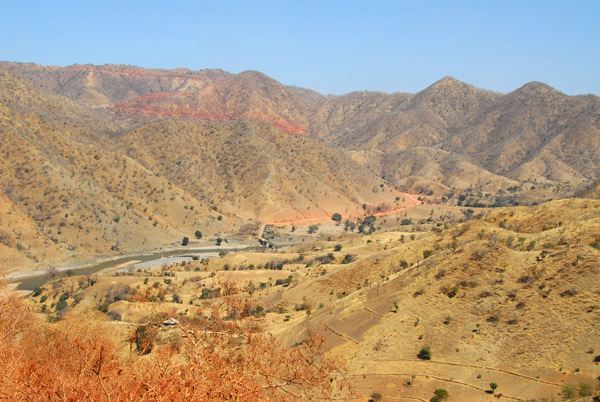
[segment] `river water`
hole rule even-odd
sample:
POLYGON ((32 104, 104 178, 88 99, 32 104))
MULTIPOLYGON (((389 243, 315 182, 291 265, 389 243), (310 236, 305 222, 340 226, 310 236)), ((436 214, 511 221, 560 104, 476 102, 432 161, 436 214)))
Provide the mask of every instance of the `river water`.
MULTIPOLYGON (((149 254, 130 255, 120 258, 112 259, 95 264, 82 267, 75 267, 59 271, 56 277, 62 277, 69 271, 74 275, 82 275, 93 274, 107 268, 115 267, 122 264, 133 261, 138 261, 142 263, 175 256, 188 255, 198 255, 199 258, 207 257, 212 253, 217 253, 220 251, 234 252, 238 250, 249 250, 258 248, 251 246, 244 246, 235 249, 223 248, 181 249, 157 252, 149 254)), ((43 285, 53 278, 47 273, 20 278, 15 278, 9 281, 19 283, 16 289, 23 290, 32 290, 43 285)))

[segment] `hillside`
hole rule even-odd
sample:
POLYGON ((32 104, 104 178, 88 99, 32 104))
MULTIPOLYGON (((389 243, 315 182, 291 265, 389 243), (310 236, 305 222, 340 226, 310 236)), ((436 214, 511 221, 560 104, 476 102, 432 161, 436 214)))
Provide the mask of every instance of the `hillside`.
POLYGON ((226 124, 201 126, 194 124, 170 120, 140 127, 119 137, 119 142, 129 155, 150 170, 158 173, 203 202, 218 210, 252 219, 267 221, 292 220, 311 218, 328 218, 335 212, 354 215, 365 214, 364 204, 370 209, 390 209, 402 205, 393 200, 403 194, 388 186, 340 152, 330 149, 319 141, 306 137, 286 134, 266 124, 243 120, 226 124))
MULTIPOLYGON (((505 177, 504 185, 516 180, 523 183, 543 183, 547 188, 546 197, 561 197, 571 194, 585 183, 598 177, 600 156, 600 99, 595 96, 567 96, 541 83, 531 83, 506 95, 485 91, 447 77, 415 95, 405 94, 355 93, 326 100, 311 117, 311 131, 321 136, 328 144, 356 151, 381 151, 378 161, 371 161, 370 166, 378 166, 377 174, 385 174, 386 180, 403 185, 404 189, 413 191, 424 182, 432 183, 429 189, 448 191, 435 168, 423 177, 423 171, 406 175, 406 169, 398 169, 398 165, 420 164, 419 157, 406 152, 427 147, 435 148, 427 153, 450 152, 454 160, 461 159, 478 168, 479 172, 470 169, 474 176, 463 183, 457 183, 456 189, 463 190, 477 182, 487 183, 492 175, 505 177)), ((495 194, 501 184, 496 179, 495 194)))
POLYGON ((154 121, 174 118, 213 124, 243 119, 265 122, 286 132, 320 138, 329 146, 369 156, 354 158, 373 173, 406 191, 432 192, 439 198, 453 192, 457 197, 467 189, 490 194, 489 200, 478 199, 484 203, 502 197, 518 182, 519 190, 512 193, 515 202, 528 204, 572 195, 600 176, 600 100, 596 95, 567 96, 542 83, 532 82, 506 95, 477 88, 447 76, 417 94, 360 92, 337 96, 323 96, 312 90, 285 86, 259 72, 251 71, 231 74, 218 70, 193 71, 184 69, 166 70, 146 69, 129 66, 103 66, 77 65, 66 67, 50 67, 19 63, 2 63, 9 69, 34 83, 35 87, 47 92, 66 96, 74 102, 90 109, 121 126, 132 127, 154 121), (422 163, 422 157, 439 167, 427 170, 411 168, 422 163), (468 173, 469 178, 455 178, 457 169, 468 173))
POLYGON ((329 148, 317 140, 285 133, 269 124, 246 120, 208 125, 171 119, 145 125, 126 131, 121 124, 109 123, 106 117, 60 96, 37 90, 31 83, 0 67, 0 129, 4 136, 0 148, 0 183, 4 191, 0 200, 0 221, 7 223, 0 230, 2 252, 0 262, 4 273, 33 271, 58 265, 86 261, 93 257, 144 251, 179 244, 184 236, 192 237, 197 229, 209 236, 235 233, 250 225, 258 228, 259 222, 329 218, 335 212, 356 215, 397 208, 410 203, 402 194, 362 168, 343 153, 329 148))
POLYGON ((88 125, 86 114, 81 115, 79 109, 65 100, 37 92, 28 84, 1 71, 0 99, 8 100, 0 103, 0 127, 3 137, 0 147, 0 182, 4 191, 0 198, 2 227, 0 233, 2 239, 0 263, 4 273, 33 270, 92 256, 112 254, 154 248, 181 239, 184 233, 192 233, 201 225, 207 233, 232 227, 229 220, 216 223, 217 214, 176 186, 143 167, 137 162, 117 152, 93 126, 88 125), (11 92, 16 86, 20 90, 11 92), (21 97, 14 96, 17 91, 21 97))
MULTIPOLYGON (((128 272, 119 272, 117 266, 93 276, 91 284, 78 276, 61 278, 41 287, 29 300, 31 308, 45 318, 70 326, 91 315, 117 343, 122 354, 127 355, 126 335, 140 323, 151 322, 156 315, 175 317, 185 326, 213 306, 220 306, 225 281, 233 281, 254 300, 252 321, 294 349, 306 342, 308 330, 324 331, 331 350, 328 357, 346 361, 347 377, 361 401, 378 392, 384 400, 429 401, 435 389, 447 389, 451 401, 468 401, 481 399, 483 385, 486 391, 485 400, 572 400, 577 396, 589 396, 598 387, 597 366, 600 337, 598 298, 599 274, 597 260, 600 235, 600 204, 595 200, 571 200, 549 202, 536 207, 499 208, 485 215, 473 216, 465 209, 423 205, 401 213, 396 217, 411 220, 408 224, 389 216, 375 219, 373 234, 322 223, 319 236, 314 234, 303 244, 286 250, 232 253, 218 258, 182 261, 153 267, 132 265, 128 272), (418 355, 426 345, 430 352, 418 355), (492 382, 499 386, 496 390, 489 389, 492 382)), ((154 342, 167 350, 183 341, 176 329, 160 325, 154 342)), ((289 232, 290 225, 274 226, 281 233, 289 232)), ((150 357, 165 356, 159 350, 150 357)), ((305 225, 295 230, 305 232, 305 225)))
MULTIPOLYGON (((334 353, 349 360, 351 376, 364 396, 376 391, 393 400, 428 400, 436 388, 448 389, 453 400, 473 400, 481 396, 481 381, 498 383, 502 399, 528 400, 557 397, 567 384, 589 383, 591 390, 597 386, 597 347, 600 337, 598 325, 598 250, 590 245, 600 239, 600 206, 595 200, 566 200, 548 203, 536 208, 499 209, 481 218, 449 225, 442 215, 434 214, 432 227, 439 231, 419 232, 419 224, 402 231, 382 231, 366 238, 333 239, 329 244, 342 243, 344 253, 355 254, 357 261, 348 265, 330 264, 313 266, 309 279, 298 278, 291 288, 267 297, 266 305, 283 306, 289 310, 298 305, 312 306, 312 313, 302 318, 294 315, 296 324, 287 328, 285 337, 294 332, 301 337, 306 328, 326 328, 334 353), (430 346, 431 360, 420 360, 417 355, 423 346, 430 346), (411 229, 417 233, 415 240, 408 239, 411 229)), ((329 247, 323 242, 323 256, 329 247)))

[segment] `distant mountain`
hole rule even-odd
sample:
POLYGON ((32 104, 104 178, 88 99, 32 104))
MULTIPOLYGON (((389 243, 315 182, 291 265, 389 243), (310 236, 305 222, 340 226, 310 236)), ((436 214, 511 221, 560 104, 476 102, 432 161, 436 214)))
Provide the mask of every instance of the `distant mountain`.
POLYGON ((114 117, 136 124, 167 118, 187 118, 205 122, 222 122, 243 118, 266 122, 285 131, 296 134, 306 134, 308 123, 304 117, 307 113, 295 91, 256 71, 248 71, 235 75, 218 70, 191 71, 186 69, 164 70, 145 69, 128 66, 110 66, 76 65, 62 68, 16 63, 5 63, 7 67, 32 82, 42 90, 65 96, 76 102, 94 109, 106 110, 114 117))
POLYGON ((467 161, 494 174, 521 181, 538 181, 556 183, 579 183, 598 177, 600 169, 600 99, 593 95, 569 97, 544 84, 530 83, 515 91, 505 95, 478 89, 451 78, 444 78, 416 95, 400 94, 358 93, 332 98, 324 102, 311 118, 311 128, 329 144, 352 150, 379 149, 385 157, 382 174, 389 180, 396 182, 410 178, 390 172, 389 164, 406 163, 401 161, 393 162, 393 156, 415 147, 431 147, 460 155, 467 161))
POLYGON ((128 66, 105 66, 78 65, 60 68, 18 63, 3 63, 7 68, 25 78, 44 91, 65 96, 94 114, 126 130, 151 122, 174 119, 213 124, 241 120, 263 122, 289 133, 306 135, 320 139, 329 146, 342 149, 371 172, 403 190, 433 193, 437 196, 459 195, 468 189, 476 193, 488 194, 488 198, 473 201, 491 204, 493 198, 505 194, 511 187, 516 197, 513 201, 530 202, 570 195, 600 177, 600 99, 596 96, 567 96, 542 83, 532 82, 506 95, 477 88, 450 77, 445 77, 417 94, 399 93, 359 92, 338 96, 324 96, 312 90, 285 86, 259 72, 249 71, 238 74, 230 74, 220 70, 193 71, 184 69, 166 70, 146 69, 128 66), (432 168, 416 168, 432 162, 432 168))

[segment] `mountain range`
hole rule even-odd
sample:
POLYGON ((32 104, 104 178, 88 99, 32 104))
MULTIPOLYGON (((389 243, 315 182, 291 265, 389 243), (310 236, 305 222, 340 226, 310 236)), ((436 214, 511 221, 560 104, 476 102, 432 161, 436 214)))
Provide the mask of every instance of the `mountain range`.
POLYGON ((0 196, 0 244, 3 263, 17 268, 36 261, 50 263, 84 255, 139 250, 174 241, 199 228, 211 235, 246 230, 249 225, 271 222, 324 218, 337 211, 349 217, 408 205, 410 192, 430 202, 469 206, 495 206, 537 203, 578 193, 592 195, 600 175, 600 98, 594 95, 568 96, 536 81, 507 94, 485 91, 447 76, 417 94, 400 93, 358 92, 338 96, 324 95, 309 89, 286 86, 255 70, 234 74, 219 70, 161 70, 117 65, 55 67, 6 62, 0 64, 0 128, 3 138, 0 148, 0 182, 4 191, 0 196))

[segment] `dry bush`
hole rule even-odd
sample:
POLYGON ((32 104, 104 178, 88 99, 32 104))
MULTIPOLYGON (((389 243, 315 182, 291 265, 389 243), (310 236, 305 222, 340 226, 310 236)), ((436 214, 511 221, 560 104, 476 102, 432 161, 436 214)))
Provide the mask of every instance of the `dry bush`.
MULTIPOLYGON (((213 301, 210 312, 177 324, 181 340, 161 345, 147 355, 130 348, 130 357, 124 357, 118 352, 116 344, 106 336, 99 324, 68 318, 57 324, 36 324, 22 302, 14 297, 0 296, 0 353, 3 357, 3 369, 0 373, 0 400, 13 401, 97 401, 118 402, 141 401, 259 401, 332 399, 348 392, 339 363, 325 356, 325 339, 314 332, 304 341, 288 349, 277 340, 263 331, 262 322, 251 315, 252 302, 235 287, 226 284, 222 297, 213 301)), ((153 328, 158 329, 160 323, 155 323, 153 328)))

